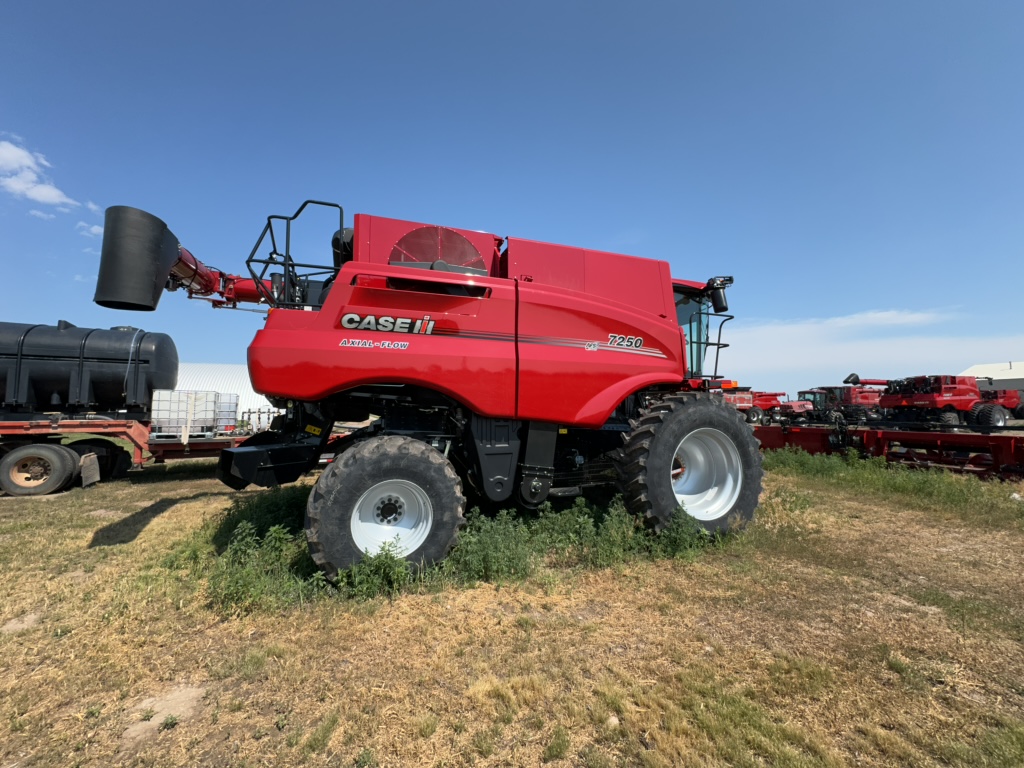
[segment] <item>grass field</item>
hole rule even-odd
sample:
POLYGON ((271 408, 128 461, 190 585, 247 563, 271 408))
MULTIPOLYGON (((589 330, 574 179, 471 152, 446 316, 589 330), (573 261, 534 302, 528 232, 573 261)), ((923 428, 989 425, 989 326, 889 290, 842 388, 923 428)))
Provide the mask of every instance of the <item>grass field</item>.
POLYGON ((0 499, 0 767, 19 766, 634 766, 1024 766, 1024 506, 1022 485, 980 483, 952 476, 888 471, 874 463, 780 455, 770 458, 758 522, 744 534, 700 545, 682 528, 671 546, 653 542, 621 515, 571 507, 528 519, 477 519, 448 567, 414 576, 383 556, 336 588, 318 578, 298 540, 303 490, 231 492, 214 480, 210 463, 177 463, 120 481, 40 499, 0 499))

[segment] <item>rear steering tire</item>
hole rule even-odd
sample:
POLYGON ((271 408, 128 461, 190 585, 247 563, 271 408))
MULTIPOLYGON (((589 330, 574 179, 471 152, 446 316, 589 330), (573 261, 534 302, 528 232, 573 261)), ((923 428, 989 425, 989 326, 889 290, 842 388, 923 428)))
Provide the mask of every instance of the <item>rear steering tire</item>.
POLYGON ((341 571, 359 562, 364 556, 376 554, 385 546, 392 546, 395 554, 416 566, 430 566, 442 560, 455 544, 459 528, 465 524, 465 501, 460 480, 450 462, 438 451, 421 441, 401 436, 386 436, 361 441, 343 453, 323 471, 308 500, 305 527, 310 552, 314 561, 332 580, 341 571))
POLYGON ((1009 414, 1006 409, 997 404, 987 403, 977 409, 976 418, 977 424, 981 426, 999 428, 1005 427, 1008 421, 1009 414))
POLYGON ((722 401, 703 394, 682 394, 669 397, 651 407, 628 436, 620 457, 619 470, 627 508, 645 519, 658 531, 665 528, 680 507, 708 532, 715 533, 744 526, 752 520, 760 492, 763 472, 757 441, 741 415, 722 401))
POLYGON ((765 412, 760 408, 755 405, 746 411, 746 421, 752 424, 756 424, 760 423, 765 412))

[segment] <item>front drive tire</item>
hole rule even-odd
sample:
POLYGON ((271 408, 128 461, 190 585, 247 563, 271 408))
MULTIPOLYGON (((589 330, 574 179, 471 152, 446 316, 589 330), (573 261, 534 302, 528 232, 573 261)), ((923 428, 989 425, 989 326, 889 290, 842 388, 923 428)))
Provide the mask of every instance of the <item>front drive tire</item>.
POLYGON ((659 531, 666 527, 679 506, 710 534, 745 526, 752 520, 761 490, 763 470, 757 441, 739 413, 719 399, 705 394, 681 394, 669 397, 653 406, 642 416, 626 439, 619 466, 626 505, 634 513, 646 519, 659 531))
POLYGON ((396 554, 416 566, 430 566, 442 560, 455 544, 459 528, 464 524, 465 499, 460 479, 449 461, 438 451, 421 441, 402 436, 384 436, 361 441, 337 457, 322 473, 307 502, 305 529, 312 558, 330 579, 369 555, 377 554, 386 543, 395 546, 396 554))

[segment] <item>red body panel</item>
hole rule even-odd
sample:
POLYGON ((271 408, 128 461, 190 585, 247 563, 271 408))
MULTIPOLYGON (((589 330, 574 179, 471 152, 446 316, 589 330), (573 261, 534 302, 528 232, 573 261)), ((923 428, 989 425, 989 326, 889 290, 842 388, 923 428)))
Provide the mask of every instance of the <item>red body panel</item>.
POLYGON ((519 282, 518 343, 519 365, 519 418, 597 427, 604 423, 612 410, 629 394, 645 387, 661 383, 677 385, 682 382, 684 368, 681 338, 676 325, 664 319, 612 301, 532 283, 519 282))
POLYGON ((258 332, 248 351, 250 377, 256 390, 270 396, 313 402, 340 391, 364 385, 384 383, 421 385, 448 394, 484 416, 512 416, 515 408, 515 284, 510 281, 479 277, 475 282, 489 292, 482 298, 462 297, 430 292, 465 282, 465 276, 351 262, 343 267, 323 308, 320 312, 280 309, 270 312, 265 328, 258 332), (416 320, 428 317, 435 323, 432 334, 344 328, 343 318, 348 314, 416 320), (353 285, 362 277, 375 277, 384 282, 388 276, 400 276, 423 290, 409 291, 353 285))
MULTIPOLYGON (((502 239, 486 233, 440 228, 359 214, 355 217, 354 258, 340 270, 321 311, 274 309, 248 349, 249 369, 254 389, 271 397, 316 402, 341 391, 372 384, 417 384, 448 395, 483 416, 517 418, 598 427, 630 393, 655 384, 682 385, 686 374, 682 338, 675 314, 668 263, 660 261, 510 238, 506 255, 497 254, 502 239), (396 265, 396 244, 418 229, 441 241, 440 258, 446 246, 468 259, 464 240, 472 244, 489 277, 396 265)), ((397 261, 418 261, 402 252, 397 261)))

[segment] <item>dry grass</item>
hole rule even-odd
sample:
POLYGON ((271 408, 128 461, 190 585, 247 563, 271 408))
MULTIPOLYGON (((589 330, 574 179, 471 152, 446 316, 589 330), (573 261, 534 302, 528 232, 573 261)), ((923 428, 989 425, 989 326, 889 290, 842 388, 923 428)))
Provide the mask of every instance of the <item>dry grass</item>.
POLYGON ((871 500, 821 481, 769 475, 760 522, 747 535, 690 561, 656 562, 600 571, 547 570, 524 584, 410 595, 363 604, 326 600, 301 609, 224 619, 181 574, 162 566, 168 552, 228 506, 229 493, 206 473, 170 470, 39 500, 0 497, 0 765, 462 766, 469 765, 679 766, 1012 765, 1024 762, 1024 604, 1019 593, 1024 537, 1021 525, 975 528, 958 516, 871 500))

